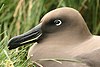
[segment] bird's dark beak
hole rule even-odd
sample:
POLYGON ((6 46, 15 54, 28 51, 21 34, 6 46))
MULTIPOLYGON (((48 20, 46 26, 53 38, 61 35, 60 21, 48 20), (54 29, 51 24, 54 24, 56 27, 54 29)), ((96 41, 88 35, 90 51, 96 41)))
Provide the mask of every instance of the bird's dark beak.
POLYGON ((8 43, 8 49, 10 50, 18 47, 32 42, 37 42, 39 38, 42 34, 41 26, 42 24, 41 23, 39 24, 38 25, 27 32, 23 34, 16 36, 10 39, 8 43))

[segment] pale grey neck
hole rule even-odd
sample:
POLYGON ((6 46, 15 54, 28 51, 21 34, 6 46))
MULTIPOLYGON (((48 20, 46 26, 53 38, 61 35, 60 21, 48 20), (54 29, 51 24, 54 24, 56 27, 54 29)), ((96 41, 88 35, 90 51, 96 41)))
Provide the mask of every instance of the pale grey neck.
POLYGON ((49 35, 45 38, 44 39, 41 43, 48 44, 48 45, 51 44, 49 45, 54 44, 62 44, 60 45, 64 44, 68 44, 68 45, 80 43, 88 39, 92 36, 90 32, 89 34, 88 30, 87 32, 83 31, 84 32, 80 31, 82 32, 72 31, 64 31, 66 32, 62 32, 51 34, 47 34, 49 35))

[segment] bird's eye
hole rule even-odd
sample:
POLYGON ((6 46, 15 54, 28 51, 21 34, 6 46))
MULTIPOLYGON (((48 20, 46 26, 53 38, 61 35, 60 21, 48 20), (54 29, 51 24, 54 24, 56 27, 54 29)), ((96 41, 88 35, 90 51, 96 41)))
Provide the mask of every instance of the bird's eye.
POLYGON ((61 25, 62 23, 62 21, 60 20, 55 20, 54 22, 56 25, 57 26, 61 25))

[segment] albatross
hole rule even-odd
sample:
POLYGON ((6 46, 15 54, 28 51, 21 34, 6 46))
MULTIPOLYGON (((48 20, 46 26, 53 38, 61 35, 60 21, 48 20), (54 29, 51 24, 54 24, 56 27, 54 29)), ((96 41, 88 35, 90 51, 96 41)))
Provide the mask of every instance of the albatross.
POLYGON ((23 34, 13 37, 9 40, 8 47, 9 50, 14 49, 20 46, 30 43, 35 43, 35 45, 33 44, 30 48, 28 52, 28 57, 30 57, 30 60, 38 67, 42 65, 44 67, 100 67, 100 36, 92 35, 89 30, 84 20, 79 12, 75 9, 68 7, 61 7, 63 8, 58 8, 51 11, 44 15, 39 24, 30 30, 23 34), (35 63, 36 62, 38 63, 35 63))

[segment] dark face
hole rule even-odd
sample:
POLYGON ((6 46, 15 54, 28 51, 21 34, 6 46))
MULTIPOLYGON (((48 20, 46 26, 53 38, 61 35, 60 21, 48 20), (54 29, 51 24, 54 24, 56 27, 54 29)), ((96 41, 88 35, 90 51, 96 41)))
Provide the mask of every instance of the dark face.
POLYGON ((52 19, 48 21, 46 22, 48 23, 43 23, 42 27, 42 31, 46 33, 52 33, 57 32, 58 29, 62 26, 63 22, 61 19, 52 19))
POLYGON ((42 19, 40 24, 38 24, 38 25, 27 32, 21 35, 16 36, 10 39, 8 45, 9 49, 13 49, 26 44, 33 42, 37 42, 41 40, 40 38, 43 38, 41 37, 47 35, 45 34, 50 34, 64 30, 64 28, 70 25, 70 21, 71 20, 67 21, 67 17, 63 11, 59 9, 59 10, 52 11, 45 15, 42 19))
POLYGON ((8 45, 9 49, 13 49, 26 44, 33 42, 36 42, 41 39, 38 38, 43 37, 40 35, 44 35, 45 37, 44 33, 48 34, 57 32, 62 25, 63 27, 63 20, 59 18, 55 18, 57 19, 49 19, 48 21, 44 22, 42 22, 32 29, 25 33, 21 35, 16 36, 10 39, 8 45))

